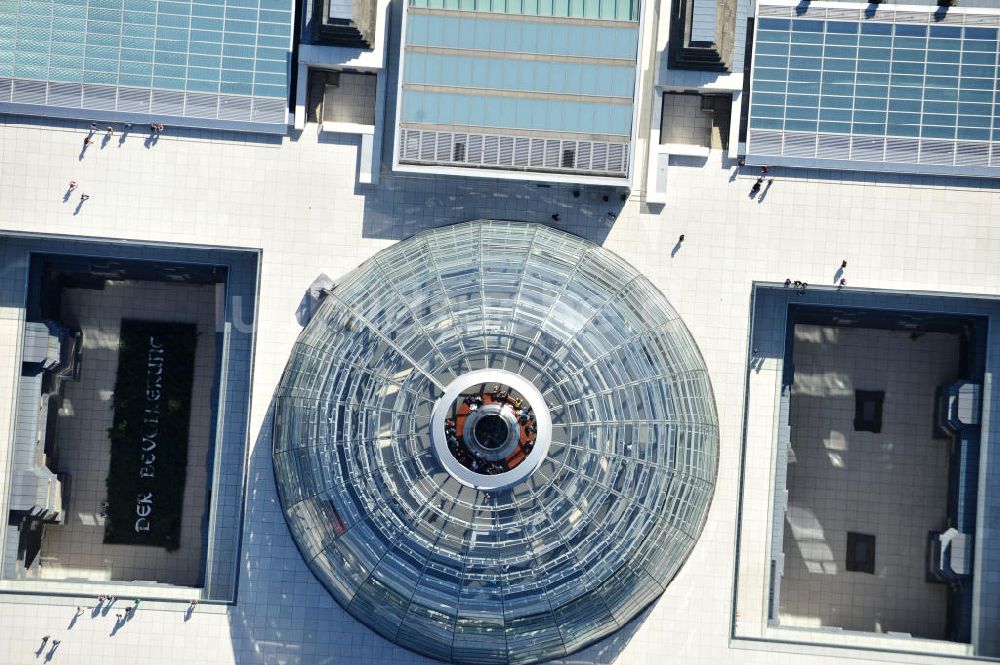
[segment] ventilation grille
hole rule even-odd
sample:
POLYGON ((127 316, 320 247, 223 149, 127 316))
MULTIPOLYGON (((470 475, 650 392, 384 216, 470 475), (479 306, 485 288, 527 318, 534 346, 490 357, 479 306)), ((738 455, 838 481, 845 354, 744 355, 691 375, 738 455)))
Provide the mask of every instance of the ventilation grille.
POLYGON ((200 93, 156 90, 86 84, 37 81, 20 79, 0 78, 0 104, 18 104, 75 109, 208 119, 213 120, 285 125, 287 121, 287 106, 285 99, 244 97, 200 93))
POLYGON ((758 130, 750 130, 748 137, 747 153, 762 157, 770 156, 828 160, 859 161, 919 165, 950 166, 960 168, 991 168, 1000 169, 1000 143, 881 137, 855 136, 758 130))
POLYGON ((853 136, 851 142, 851 159, 856 160, 863 161, 884 162, 885 152, 885 139, 880 137, 857 136, 853 136))
POLYGON ((953 11, 943 13, 936 11, 895 11, 869 5, 860 7, 832 8, 817 7, 810 3, 803 2, 795 6, 759 4, 756 11, 756 17, 798 18, 858 21, 872 21, 892 23, 968 25, 996 27, 1000 24, 1000 16, 994 15, 964 13, 953 11))
POLYGON ((456 165, 511 170, 584 173, 620 176, 626 176, 628 167, 628 143, 618 143, 553 139, 519 136, 445 132, 402 128, 399 153, 399 162, 413 164, 456 165))
POLYGON ((756 14, 759 17, 771 17, 788 18, 794 15, 793 14, 792 7, 777 5, 759 5, 756 14))
POLYGON ((848 8, 844 9, 836 8, 828 8, 826 14, 827 19, 832 20, 850 20, 855 21, 859 19, 859 9, 855 8, 848 8))

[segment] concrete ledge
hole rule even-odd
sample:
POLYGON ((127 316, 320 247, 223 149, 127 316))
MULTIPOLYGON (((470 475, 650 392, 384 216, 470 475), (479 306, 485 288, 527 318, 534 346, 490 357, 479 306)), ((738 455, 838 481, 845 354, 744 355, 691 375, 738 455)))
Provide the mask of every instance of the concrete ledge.
POLYGON ((673 143, 669 144, 662 144, 658 152, 673 155, 700 157, 708 157, 712 149, 708 146, 702 146, 690 144, 680 144, 673 143))
POLYGON ((362 135, 375 135, 375 125, 368 125, 352 123, 334 122, 320 122, 319 132, 324 133, 336 133, 362 135))

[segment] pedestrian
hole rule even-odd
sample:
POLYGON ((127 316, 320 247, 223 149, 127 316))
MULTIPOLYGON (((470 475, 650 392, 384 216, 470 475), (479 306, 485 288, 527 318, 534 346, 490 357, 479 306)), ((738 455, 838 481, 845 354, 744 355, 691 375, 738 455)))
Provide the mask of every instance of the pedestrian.
POLYGON ((133 127, 133 123, 125 123, 124 127, 125 127, 126 130, 131 130, 133 127))
POLYGON ((609 197, 608 195, 605 195, 601 197, 604 202, 608 202, 609 201, 609 197))
POLYGON ((841 269, 846 269, 847 265, 847 261, 845 260, 843 260, 841 265, 841 269))
POLYGON ((150 126, 150 130, 152 133, 156 133, 157 129, 157 124, 155 123, 151 123, 150 126))
POLYGON ((767 165, 763 165, 761 169, 761 174, 762 176, 766 175, 769 171, 769 167, 767 165))
POLYGON ((49 634, 42 637, 42 644, 43 646, 47 643, 50 638, 49 634))
POLYGON ((106 597, 103 595, 99 595, 97 598, 98 604, 103 603, 106 597))
POLYGON ((96 131, 98 126, 95 120, 92 123, 91 121, 90 127, 92 132, 96 131))
POLYGON ((131 607, 133 606, 129 606, 125 608, 124 613, 127 618, 131 613, 133 608, 131 607))
POLYGON ((612 219, 616 219, 617 215, 615 212, 611 211, 610 211, 606 214, 612 219))
POLYGON ((839 288, 841 288, 841 289, 846 286, 846 278, 841 278, 839 282, 839 288))
MULTIPOLYGON (((80 201, 82 203, 86 201, 90 198, 90 196, 85 194, 81 194, 80 201)), ((102 595, 101 600, 102 603, 104 599, 102 595)))
POLYGON ((84 148, 88 147, 88 146, 93 144, 93 141, 89 136, 84 138, 83 142, 84 148))
POLYGON ((108 125, 106 132, 106 136, 109 138, 114 135, 114 130, 113 126, 108 125))
POLYGON ((793 283, 793 284, 796 288, 800 288, 802 286, 802 282, 799 280, 795 280, 793 283))
POLYGON ((744 167, 746 162, 744 157, 740 157, 737 163, 739 167, 744 167))
POLYGON ((77 183, 75 180, 71 180, 69 183, 68 187, 69 191, 74 191, 77 187, 77 183))
POLYGON ((120 613, 116 613, 116 620, 120 623, 122 619, 122 614, 120 613))
POLYGON ((679 236, 678 243, 679 244, 683 243, 685 239, 685 235, 683 234, 682 234, 679 236))
POLYGON ((82 607, 78 606, 76 608, 76 615, 78 616, 83 613, 82 607))
POLYGON ((554 214, 552 214, 551 217, 553 221, 559 221, 560 219, 560 214, 556 213, 554 214))
POLYGON ((62 642, 59 640, 53 640, 52 644, 53 650, 54 652, 55 648, 62 642))
POLYGON ((786 278, 785 282, 784 280, 784 285, 785 287, 789 287, 790 286, 792 282, 790 278, 786 278))

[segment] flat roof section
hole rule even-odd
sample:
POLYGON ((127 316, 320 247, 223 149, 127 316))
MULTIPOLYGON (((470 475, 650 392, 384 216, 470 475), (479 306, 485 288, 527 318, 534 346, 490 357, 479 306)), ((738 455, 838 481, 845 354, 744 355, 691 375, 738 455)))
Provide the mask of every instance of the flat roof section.
POLYGON ((628 174, 629 151, 633 130, 639 24, 637 3, 611 0, 590 3, 489 1, 433 3, 428 0, 412 0, 407 7, 399 100, 397 157, 398 163, 529 171, 577 173, 624 177, 628 174))
POLYGON ((0 3, 0 111, 80 118, 95 116, 116 121, 153 119, 177 125, 260 131, 284 132, 287 124, 289 64, 294 6, 291 0, 124 0, 112 3, 89 3, 85 0, 47 1, 10 0, 0 3))
POLYGON ((997 67, 1000 12, 987 10, 909 11, 873 11, 860 4, 811 3, 804 12, 788 4, 759 5, 754 39, 747 151, 748 162, 791 166, 1000 177, 1000 97, 997 67))

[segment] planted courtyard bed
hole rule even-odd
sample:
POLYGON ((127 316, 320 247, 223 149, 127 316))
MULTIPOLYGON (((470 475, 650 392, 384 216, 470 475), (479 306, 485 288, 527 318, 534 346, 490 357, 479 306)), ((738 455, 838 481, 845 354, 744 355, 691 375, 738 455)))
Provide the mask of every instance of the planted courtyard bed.
POLYGON ((111 455, 107 486, 109 507, 104 539, 105 543, 155 546, 175 551, 180 545, 180 531, 186 474, 188 439, 197 330, 196 325, 132 320, 123 320, 121 325, 118 368, 113 400, 113 424, 109 431, 111 455))

